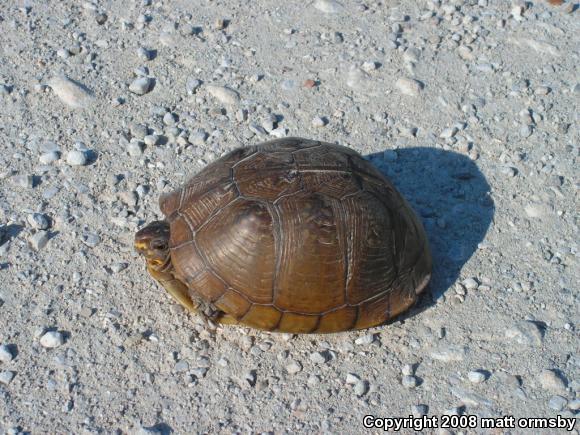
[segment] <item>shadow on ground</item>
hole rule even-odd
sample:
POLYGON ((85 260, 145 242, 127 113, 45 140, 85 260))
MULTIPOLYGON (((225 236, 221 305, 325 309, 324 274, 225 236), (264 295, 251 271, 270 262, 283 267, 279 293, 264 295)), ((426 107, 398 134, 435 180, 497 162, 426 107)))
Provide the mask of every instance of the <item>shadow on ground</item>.
POLYGON ((426 297, 422 298, 415 308, 398 321, 424 310, 435 303, 457 279, 463 266, 477 249, 478 245, 484 238, 493 219, 494 205, 489 194, 490 188, 485 178, 472 160, 462 154, 433 148, 417 147, 396 150, 396 158, 391 150, 388 154, 378 153, 364 156, 391 180, 421 218, 429 238, 433 259, 433 274, 426 297))

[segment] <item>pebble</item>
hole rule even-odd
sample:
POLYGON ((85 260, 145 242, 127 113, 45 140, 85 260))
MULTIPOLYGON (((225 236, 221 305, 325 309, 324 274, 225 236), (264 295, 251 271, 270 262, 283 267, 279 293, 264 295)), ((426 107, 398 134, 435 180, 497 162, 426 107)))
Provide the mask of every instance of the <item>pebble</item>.
POLYGON ((442 346, 432 351, 430 355, 433 359, 446 362, 459 361, 463 361, 467 353, 467 349, 465 346, 453 345, 445 345, 447 346, 442 346))
POLYGON ((67 153, 66 157, 66 161, 69 165, 74 166, 83 166, 87 164, 88 160, 86 155, 84 152, 76 150, 72 150, 67 153))
POLYGON ((354 385, 354 389, 353 389, 356 396, 360 397, 366 394, 368 390, 368 384, 366 381, 358 380, 354 385))
POLYGON ((187 361, 180 361, 176 363, 174 367, 175 372, 184 372, 188 370, 189 370, 189 365, 187 361))
POLYGON ((468 290, 473 290, 477 289, 479 285, 478 281, 473 278, 468 278, 464 280, 463 279, 462 283, 464 287, 468 290))
POLYGON ((360 337, 359 337, 355 340, 355 344, 358 345, 368 345, 374 342, 375 338, 375 335, 373 334, 366 334, 360 337))
POLYGON ((468 380, 472 383, 477 384, 481 383, 485 381, 487 377, 486 373, 480 370, 474 370, 467 373, 468 380))
POLYGON ((516 343, 532 347, 536 347, 541 346, 544 337, 544 333, 536 323, 523 320, 517 322, 505 331, 505 337, 516 342, 516 343))
POLYGON ((144 143, 138 140, 136 140, 132 139, 128 144, 126 149, 129 155, 134 157, 138 157, 142 155, 144 151, 144 143))
POLYGON ((137 95, 142 95, 146 94, 152 90, 154 82, 153 78, 145 77, 139 77, 133 80, 129 86, 129 91, 137 95))
POLYGON ((0 373, 0 384, 9 385, 15 376, 15 373, 11 371, 3 371, 1 372, 0 373))
POLYGON ((82 84, 72 80, 65 76, 57 76, 50 79, 47 83, 51 88, 57 97, 64 103, 71 108, 76 109, 81 109, 90 106, 94 99, 92 92, 82 84))
POLYGON ((316 364, 324 364, 327 360, 326 356, 321 352, 313 352, 312 354, 311 352, 310 359, 311 361, 316 364))
POLYGON ((193 95, 201 85, 202 83, 199 79, 193 78, 191 77, 187 79, 186 84, 186 91, 189 95, 193 95))
POLYGON ((86 245, 92 248, 96 247, 100 242, 100 238, 97 234, 90 232, 84 232, 81 236, 81 241, 86 245))
POLYGON ((206 85, 205 87, 209 94, 222 103, 230 106, 236 105, 240 101, 240 97, 238 93, 228 87, 223 86, 211 85, 206 85))
POLYGON ((349 384, 353 385, 360 381, 360 377, 355 374, 351 373, 347 373, 346 378, 346 383, 349 384))
POLYGON ((423 85, 418 81, 414 79, 408 78, 401 78, 397 80, 395 85, 399 90, 402 94, 410 96, 418 96, 423 89, 423 85))
POLYGON ((414 376, 410 375, 407 375, 402 377, 402 381, 401 382, 404 387, 409 388, 415 388, 418 384, 418 378, 414 376))
POLYGON ((567 405, 568 401, 564 397, 557 395, 552 397, 551 397, 548 402, 548 406, 552 409, 556 411, 561 411, 567 405))
POLYGON ((411 407, 411 411, 412 415, 416 418, 419 418, 425 415, 427 415, 428 410, 428 406, 423 404, 416 404, 418 405, 414 405, 411 407))
POLYGON ((30 226, 35 229, 40 230, 45 230, 49 228, 50 224, 50 222, 47 216, 43 214, 39 213, 32 213, 27 216, 27 220, 30 226))
POLYGON ((160 142, 161 137, 158 135, 152 134, 154 135, 147 135, 143 138, 143 142, 148 146, 154 146, 159 144, 160 142))
POLYGON ((7 363, 13 360, 14 356, 9 346, 8 346, 4 344, 0 345, 0 362, 5 363, 7 363))
POLYGON ((520 137, 525 139, 532 135, 533 131, 533 129, 532 125, 522 125, 520 128, 519 133, 520 137))
POLYGON ((482 395, 466 389, 457 386, 453 386, 451 389, 451 393, 462 401, 464 405, 469 406, 477 407, 479 406, 492 407, 493 405, 492 401, 491 401, 482 395))
POLYGON ((575 398, 577 399, 571 400, 568 404, 568 408, 573 411, 577 411, 580 410, 580 398, 575 398))
POLYGON ((118 273, 127 268, 128 266, 128 264, 123 262, 117 262, 110 266, 110 270, 114 273, 118 273))
POLYGON ((531 218, 540 218, 544 216, 548 213, 547 207, 545 204, 541 203, 530 203, 530 204, 525 205, 524 210, 527 216, 531 218))
POLYGON ((457 127, 451 127, 443 130, 440 135, 440 138, 447 139, 452 138, 458 131, 457 127))
POLYGON ((40 339, 40 343, 43 347, 48 348, 55 348, 61 346, 64 342, 64 338, 61 332, 55 331, 48 331, 42 335, 40 339))
POLYGON ((316 0, 313 5, 317 9, 325 13, 340 13, 343 9, 343 5, 335 0, 316 0))
POLYGON ((152 60, 153 56, 153 52, 143 47, 139 47, 137 50, 137 56, 141 59, 147 61, 152 60))
POLYGON ((293 360, 288 364, 286 365, 286 369, 289 374, 295 374, 301 371, 302 369, 302 364, 298 361, 293 360))
POLYGON ((176 124, 178 120, 177 116, 174 113, 168 112, 163 116, 163 123, 168 126, 172 126, 176 124))
POLYGON ((405 364, 402 368, 402 374, 405 376, 409 376, 414 374, 414 369, 412 364, 405 364))
POLYGON ((207 132, 203 129, 196 129, 189 135, 188 140, 190 143, 199 146, 203 146, 205 143, 208 136, 207 132))
POLYGON ((39 157, 39 161, 43 164, 49 164, 54 162, 60 159, 60 152, 58 151, 51 151, 41 154, 39 157))
POLYGON ((17 186, 24 188, 33 188, 34 186, 34 179, 32 175, 16 175, 11 178, 12 182, 17 186))
POLYGON ((311 123, 313 127, 317 128, 324 127, 326 124, 326 120, 320 117, 314 117, 311 123))
POLYGON ((32 248, 38 251, 44 248, 47 244, 49 240, 49 233, 46 231, 41 230, 39 231, 38 231, 29 238, 29 242, 32 248))
POLYGON ((543 389, 555 392, 562 392, 566 390, 566 386, 564 381, 556 371, 546 369, 541 372, 538 378, 539 383, 543 389))

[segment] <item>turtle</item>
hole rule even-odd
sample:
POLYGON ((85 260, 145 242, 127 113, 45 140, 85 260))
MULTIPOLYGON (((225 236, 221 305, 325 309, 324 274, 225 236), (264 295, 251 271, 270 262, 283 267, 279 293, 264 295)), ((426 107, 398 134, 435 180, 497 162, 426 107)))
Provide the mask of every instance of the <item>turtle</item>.
POLYGON ((294 137, 290 137, 235 149, 207 166, 178 189, 160 196, 158 205, 166 219, 152 222, 135 234, 135 250, 145 258, 149 274, 189 311, 195 312, 213 324, 237 324, 268 331, 292 333, 329 333, 374 327, 388 322, 412 306, 426 287, 431 277, 432 259, 424 227, 409 204, 381 172, 354 150, 340 145, 294 137))

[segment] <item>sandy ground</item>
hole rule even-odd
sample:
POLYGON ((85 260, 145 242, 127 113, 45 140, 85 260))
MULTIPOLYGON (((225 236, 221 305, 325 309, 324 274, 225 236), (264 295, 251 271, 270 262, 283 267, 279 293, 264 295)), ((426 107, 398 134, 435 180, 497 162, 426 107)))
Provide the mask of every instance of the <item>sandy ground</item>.
POLYGON ((135 1, 7 0, 0 2, 0 402, 0 434, 243 433, 382 433, 363 426, 363 417, 438 416, 438 426, 423 433, 571 433, 561 429, 530 430, 517 426, 511 429, 443 428, 445 421, 466 426, 485 417, 567 418, 577 423, 580 390, 578 227, 579 58, 580 28, 576 2, 479 0, 357 1, 135 1), (342 334, 297 336, 263 333, 238 327, 223 327, 211 335, 197 318, 184 312, 147 275, 132 246, 134 231, 159 216, 158 195, 183 183, 191 175, 232 148, 286 136, 298 136, 338 143, 358 150, 391 178, 421 216, 429 236, 435 262, 433 279, 426 296, 406 317, 384 327, 342 334))

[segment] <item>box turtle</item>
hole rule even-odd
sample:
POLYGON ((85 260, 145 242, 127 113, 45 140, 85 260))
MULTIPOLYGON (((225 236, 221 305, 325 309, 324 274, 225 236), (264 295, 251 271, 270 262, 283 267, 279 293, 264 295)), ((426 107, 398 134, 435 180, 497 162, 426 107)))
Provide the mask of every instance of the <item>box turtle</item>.
POLYGON ((425 232, 421 223, 409 205, 388 179, 356 152, 343 146, 298 138, 286 138, 234 150, 206 167, 176 191, 161 196, 159 204, 166 220, 151 223, 137 232, 134 247, 145 258, 150 275, 188 309, 216 322, 235 323, 270 331, 298 333, 326 333, 371 327, 385 322, 409 308, 428 284, 431 273, 431 257, 425 232))

